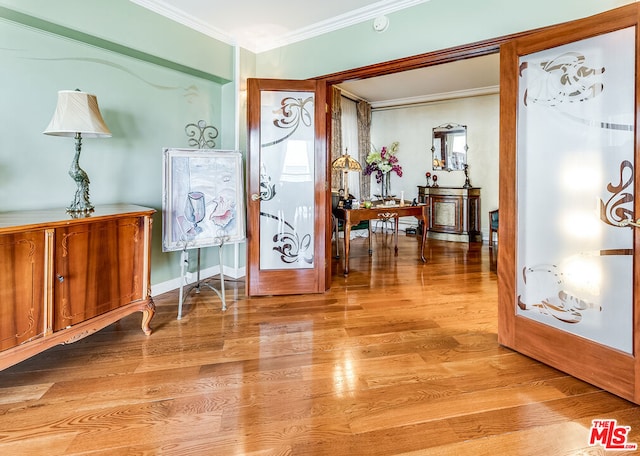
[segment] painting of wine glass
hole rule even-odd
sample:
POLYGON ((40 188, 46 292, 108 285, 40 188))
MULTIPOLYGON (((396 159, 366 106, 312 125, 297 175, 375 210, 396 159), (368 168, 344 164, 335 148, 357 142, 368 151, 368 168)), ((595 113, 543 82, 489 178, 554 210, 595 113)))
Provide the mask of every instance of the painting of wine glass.
POLYGON ((171 251, 213 246, 242 241, 245 237, 242 160, 241 152, 209 149, 185 149, 165 148, 163 159, 163 251, 171 251))
POLYGON ((186 219, 194 225, 188 229, 187 234, 191 236, 195 236, 203 231, 201 227, 197 225, 204 220, 205 214, 205 202, 204 193, 197 191, 187 193, 187 201, 185 207, 185 213, 186 219))

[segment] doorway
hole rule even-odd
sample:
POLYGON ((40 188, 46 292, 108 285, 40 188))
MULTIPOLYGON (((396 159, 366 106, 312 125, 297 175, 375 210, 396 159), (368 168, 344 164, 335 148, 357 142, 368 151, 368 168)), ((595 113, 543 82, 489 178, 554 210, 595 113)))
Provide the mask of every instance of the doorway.
MULTIPOLYGON (((402 194, 409 202, 420 195, 417 186, 427 185, 426 172, 431 171, 431 133, 433 128, 440 124, 455 121, 459 123, 464 120, 455 111, 466 111, 467 117, 482 119, 490 123, 490 128, 480 127, 478 121, 472 120, 470 130, 470 154, 475 154, 471 168, 476 174, 475 187, 483 187, 478 182, 487 182, 480 214, 486 237, 488 236, 488 211, 498 207, 498 142, 499 102, 498 98, 499 52, 500 45, 512 37, 503 37, 482 43, 444 50, 347 71, 323 77, 327 84, 341 89, 344 96, 357 98, 363 92, 365 101, 370 102, 368 95, 388 86, 391 78, 401 77, 400 85, 407 86, 417 76, 436 79, 445 77, 443 69, 450 68, 462 80, 465 76, 465 71, 482 71, 479 62, 486 66, 488 61, 495 66, 496 77, 483 76, 483 87, 473 89, 469 86, 455 92, 450 91, 446 96, 413 96, 406 104, 381 102, 374 100, 371 104, 373 115, 372 129, 373 148, 378 150, 383 146, 389 147, 394 141, 400 141, 397 158, 404 169, 402 177, 392 176, 392 186, 399 198, 402 194), (385 138, 375 138, 376 122, 388 129, 393 125, 409 130, 403 137, 394 137, 392 133, 385 138), (477 105, 482 98, 484 112, 477 108, 459 107, 471 100, 477 105), (443 108, 444 104, 452 106, 448 115, 443 108), (398 116, 404 116, 404 120, 396 120, 398 116), (412 130, 410 123, 418 127, 412 130), (379 119, 389 119, 388 123, 379 119), (489 118, 485 113, 490 110, 489 118)), ((441 186, 462 187, 465 182, 465 173, 461 171, 448 173, 438 172, 441 186)), ((366 175, 360 175, 363 182, 371 181, 371 191, 364 190, 365 197, 381 192, 375 180, 366 175)), ((360 164, 365 168, 364 158, 371 150, 363 154, 356 150, 349 149, 351 156, 360 156, 360 164)), ((327 87, 328 106, 334 106, 333 90, 327 87)), ((332 144, 332 123, 328 121, 327 144, 332 144)), ((432 90, 442 89, 443 85, 436 86, 432 90)), ((332 182, 331 188, 337 184, 332 182)))

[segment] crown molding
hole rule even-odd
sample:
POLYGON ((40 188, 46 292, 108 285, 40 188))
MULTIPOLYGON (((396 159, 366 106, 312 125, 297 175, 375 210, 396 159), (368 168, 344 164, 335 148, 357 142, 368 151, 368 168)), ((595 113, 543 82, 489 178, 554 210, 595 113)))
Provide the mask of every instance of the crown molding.
POLYGON ((316 23, 287 34, 285 34, 270 43, 263 43, 257 48, 257 52, 263 52, 318 36, 364 22, 369 20, 423 3, 431 0, 383 0, 332 18, 327 20, 316 23))
POLYGON ((155 12, 165 17, 227 44, 240 46, 256 54, 325 34, 337 30, 404 9, 426 2, 431 0, 383 0, 338 16, 331 18, 274 38, 266 41, 263 37, 258 41, 232 36, 222 30, 212 26, 193 16, 160 0, 130 0, 131 2, 155 12))
POLYGON ((499 87, 497 84, 496 86, 492 86, 470 89, 426 95, 411 97, 388 100, 375 102, 371 102, 371 108, 374 110, 378 110, 390 108, 404 107, 454 99, 474 97, 499 93, 499 87))

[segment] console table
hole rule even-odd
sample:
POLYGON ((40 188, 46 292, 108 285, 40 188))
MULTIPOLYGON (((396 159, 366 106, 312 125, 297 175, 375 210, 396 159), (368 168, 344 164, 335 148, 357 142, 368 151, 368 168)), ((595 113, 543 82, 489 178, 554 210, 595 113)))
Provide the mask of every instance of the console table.
POLYGON ((450 241, 467 242, 482 242, 482 237, 480 219, 480 188, 448 187, 434 187, 418 186, 418 201, 427 205, 429 209, 428 222, 423 225, 422 230, 427 231, 430 238, 450 241))
POLYGON ((130 205, 99 206, 87 217, 73 218, 63 209, 57 209, 0 213, 0 353, 0 370, 8 367, 56 345, 74 342, 99 330, 129 314, 139 311, 143 313, 141 328, 146 335, 151 333, 150 322, 155 312, 155 306, 150 295, 150 245, 153 209, 130 205))
MULTIPOLYGON (((356 225, 365 220, 374 220, 378 219, 387 220, 394 219, 395 223, 395 229, 394 242, 395 256, 398 252, 398 218, 408 216, 414 216, 426 224, 428 215, 428 207, 423 204, 416 206, 394 206, 380 205, 369 208, 351 209, 337 208, 332 211, 337 220, 342 220, 344 224, 344 257, 345 255, 344 275, 347 276, 349 272, 350 233, 351 227, 356 225)), ((426 238, 426 231, 423 230, 420 258, 425 262, 424 249, 426 238)), ((371 243, 371 228, 369 228, 369 254, 372 254, 371 243)), ((338 242, 338 238, 336 234, 336 243, 338 242)))

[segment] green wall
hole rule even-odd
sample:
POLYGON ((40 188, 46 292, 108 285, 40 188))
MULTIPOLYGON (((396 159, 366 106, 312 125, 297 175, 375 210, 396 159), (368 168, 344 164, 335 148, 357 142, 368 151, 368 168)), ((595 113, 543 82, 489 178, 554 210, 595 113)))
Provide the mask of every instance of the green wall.
MULTIPOLYGON (((179 254, 161 252, 162 224, 162 160, 164 147, 188 147, 184 126, 202 119, 220 130, 216 148, 233 149, 236 143, 236 124, 234 70, 234 49, 202 34, 195 32, 125 0, 39 1, 3 1, 0 5, 0 56, 3 70, 0 74, 0 138, 0 210, 5 211, 68 206, 74 196, 75 184, 67 173, 74 153, 74 139, 42 135, 54 112, 58 90, 78 88, 96 94, 105 121, 113 134, 113 138, 84 140, 80 163, 91 179, 91 200, 94 205, 126 202, 155 208, 152 254, 152 284, 169 281, 180 275, 179 254)), ((206 251, 203 260, 203 266, 217 265, 217 252, 206 251)))

